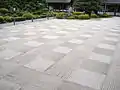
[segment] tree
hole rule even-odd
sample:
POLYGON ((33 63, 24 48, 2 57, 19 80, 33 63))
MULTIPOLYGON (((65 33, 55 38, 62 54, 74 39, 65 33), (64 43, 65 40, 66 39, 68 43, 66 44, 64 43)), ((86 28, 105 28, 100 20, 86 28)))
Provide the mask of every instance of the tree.
POLYGON ((94 11, 95 14, 98 14, 98 12, 101 8, 103 0, 75 0, 73 3, 73 7, 76 9, 85 11, 85 12, 91 16, 91 12, 94 11))
POLYGON ((11 9, 16 8, 17 10, 30 11, 35 11, 41 9, 45 7, 45 0, 0 0, 0 8, 6 8, 10 10, 11 9))

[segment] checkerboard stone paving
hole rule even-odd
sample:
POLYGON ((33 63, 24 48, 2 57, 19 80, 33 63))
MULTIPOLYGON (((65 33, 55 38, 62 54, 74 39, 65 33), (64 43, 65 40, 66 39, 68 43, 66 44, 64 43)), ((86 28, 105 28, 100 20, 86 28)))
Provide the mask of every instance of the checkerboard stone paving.
POLYGON ((107 88, 112 86, 115 87, 114 90, 119 90, 118 86, 120 86, 119 79, 116 80, 115 76, 119 77, 119 71, 116 65, 119 65, 119 60, 115 60, 120 58, 119 53, 120 49, 118 45, 119 43, 120 29, 119 31, 120 26, 119 24, 120 18, 106 18, 108 19, 94 20, 85 20, 81 21, 77 20, 60 20, 54 19, 46 21, 40 22, 36 22, 11 26, 3 27, 0 31, 0 41, 5 41, 6 43, 0 45, 0 62, 1 60, 0 67, 0 90, 10 90, 12 87, 12 90, 34 90, 72 90, 113 90, 107 88), (99 37, 103 34, 103 38, 99 37), (90 41, 94 41, 91 45, 90 41), (117 59, 115 54, 117 53, 117 59), (117 73, 116 75, 113 73, 117 73), (96 36, 96 38, 93 37, 96 36), (87 54, 88 55, 82 55, 87 54))

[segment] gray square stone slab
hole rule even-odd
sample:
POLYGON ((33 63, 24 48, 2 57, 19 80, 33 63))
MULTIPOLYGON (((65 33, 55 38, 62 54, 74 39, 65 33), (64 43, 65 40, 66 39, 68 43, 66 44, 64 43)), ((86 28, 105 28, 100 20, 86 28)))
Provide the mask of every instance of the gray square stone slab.
POLYGON ((38 56, 36 59, 25 65, 25 67, 27 67, 31 69, 33 69, 37 71, 43 72, 48 68, 55 63, 54 61, 46 60, 45 60, 42 58, 38 56))
POLYGON ((20 90, 21 88, 19 85, 9 81, 3 79, 1 80, 0 81, 0 90, 20 90))
POLYGON ((19 37, 11 37, 7 38, 3 39, 3 40, 8 41, 12 41, 20 39, 19 37))
POLYGON ((43 37, 43 38, 52 39, 56 39, 60 36, 54 36, 46 35, 44 36, 43 37))
POLYGON ((109 64, 108 64, 94 60, 86 59, 88 60, 83 60, 81 65, 80 66, 81 68, 92 71, 93 72, 95 72, 103 74, 107 74, 109 68, 109 64))
POLYGON ((45 43, 40 43, 36 41, 29 41, 25 43, 24 44, 31 47, 37 47, 45 43))
POLYGON ((118 37, 105 37, 104 39, 105 41, 109 41, 118 42, 118 40, 119 42, 118 37))
POLYGON ((12 58, 20 54, 20 52, 18 52, 8 49, 6 49, 0 52, 0 58, 3 58, 7 60, 12 58))
POLYGON ((90 34, 84 34, 80 35, 80 37, 91 38, 93 36, 90 34))
POLYGON ((53 51, 66 54, 68 53, 73 49, 71 49, 67 47, 63 47, 59 46, 60 47, 55 48, 53 51))
POLYGON ((111 58, 113 57, 105 55, 96 53, 92 53, 89 58, 89 59, 94 60, 108 64, 112 63, 111 62, 111 58))
POLYGON ((73 39, 71 40, 70 40, 67 42, 78 44, 82 44, 84 41, 83 40, 73 39))
POLYGON ((94 49, 93 52, 104 55, 111 56, 114 54, 114 51, 109 49, 99 48, 98 47, 94 49))
MULTIPOLYGON (((43 88, 47 88, 47 87, 51 89, 50 90, 53 90, 55 89, 56 90, 56 89, 62 82, 62 80, 60 78, 51 76, 43 73, 37 72, 28 68, 22 67, 21 67, 19 68, 16 70, 15 70, 7 75, 8 76, 4 77, 5 79, 10 81, 14 83, 16 83, 20 85, 21 85, 21 87, 37 86, 41 88, 39 89, 43 88)), ((26 87, 25 90, 27 89, 26 87)), ((49 90, 50 89, 47 89, 48 90, 49 90)))
POLYGON ((113 50, 114 51, 116 47, 115 45, 104 44, 102 43, 97 46, 97 47, 105 49, 113 50))
POLYGON ((84 86, 90 87, 96 89, 100 89, 105 78, 105 75, 104 74, 100 74, 95 72, 88 71, 83 69, 76 69, 78 70, 73 71, 71 75, 68 79, 68 81, 74 82, 75 83, 80 84, 84 86))

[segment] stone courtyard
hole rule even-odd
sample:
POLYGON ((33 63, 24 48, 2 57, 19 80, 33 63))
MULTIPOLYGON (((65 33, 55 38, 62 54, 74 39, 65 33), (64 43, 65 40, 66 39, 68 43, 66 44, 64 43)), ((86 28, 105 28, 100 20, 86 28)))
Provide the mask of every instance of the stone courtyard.
POLYGON ((15 25, 15 26, 11 25, 7 26, 0 26, 0 90, 120 90, 120 17, 114 17, 112 18, 103 19, 97 20, 94 19, 90 20, 64 20, 52 19, 44 21, 38 22, 39 21, 28 23, 15 25))

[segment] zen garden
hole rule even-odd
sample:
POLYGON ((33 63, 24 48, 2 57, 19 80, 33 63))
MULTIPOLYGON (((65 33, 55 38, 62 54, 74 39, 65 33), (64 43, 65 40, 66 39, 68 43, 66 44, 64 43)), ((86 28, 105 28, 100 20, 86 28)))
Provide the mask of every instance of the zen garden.
POLYGON ((120 0, 0 0, 0 90, 120 90, 120 0))

